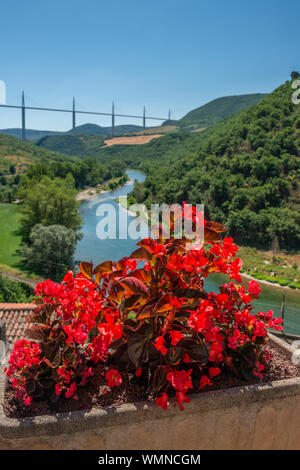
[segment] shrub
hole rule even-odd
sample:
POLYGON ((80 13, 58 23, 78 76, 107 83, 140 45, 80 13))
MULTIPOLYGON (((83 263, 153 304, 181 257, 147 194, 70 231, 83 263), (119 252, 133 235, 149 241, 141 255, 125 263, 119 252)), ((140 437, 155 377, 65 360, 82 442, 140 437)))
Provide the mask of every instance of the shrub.
POLYGON ((33 289, 27 284, 22 282, 18 282, 4 277, 0 274, 0 302, 28 302, 34 300, 34 293, 33 289))
POLYGON ((254 376, 262 379, 270 354, 266 348, 267 338, 267 328, 281 329, 282 319, 273 318, 273 312, 253 314, 251 302, 259 296, 260 289, 256 281, 249 281, 247 289, 241 284, 240 269, 243 263, 236 256, 238 249, 231 238, 221 239, 220 233, 225 228, 217 223, 205 222, 205 243, 201 249, 188 249, 184 240, 172 239, 143 239, 130 257, 126 257, 115 263, 108 261, 95 267, 90 263, 81 263, 81 272, 75 278, 70 271, 59 285, 48 280, 39 284, 35 292, 39 299, 36 311, 30 320, 35 323, 29 332, 34 342, 23 340, 16 343, 9 361, 11 367, 6 371, 19 398, 30 404, 32 399, 44 396, 55 402, 62 393, 67 397, 76 397, 77 387, 85 385, 95 366, 99 361, 110 365, 111 369, 105 374, 109 387, 121 385, 123 375, 132 372, 148 381, 149 392, 156 398, 156 403, 164 409, 168 406, 169 395, 175 394, 179 407, 183 410, 183 403, 190 401, 187 395, 189 390, 197 388, 202 389, 211 385, 218 374, 236 374, 248 379, 254 376), (220 286, 219 293, 205 291, 205 279, 213 271, 229 275, 231 281, 220 286))
POLYGON ((74 266, 73 257, 76 247, 77 237, 74 231, 62 225, 51 225, 45 226, 41 224, 37 224, 31 229, 29 244, 24 245, 21 249, 21 254, 25 260, 27 266, 35 272, 56 280, 61 280, 66 272, 74 266))

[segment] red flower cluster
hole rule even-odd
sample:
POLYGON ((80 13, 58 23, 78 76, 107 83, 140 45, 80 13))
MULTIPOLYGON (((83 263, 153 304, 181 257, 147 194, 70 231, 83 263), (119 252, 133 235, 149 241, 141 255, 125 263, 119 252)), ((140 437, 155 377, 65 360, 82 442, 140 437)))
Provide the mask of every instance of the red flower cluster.
POLYGON ((110 369, 106 374, 106 378, 108 386, 111 387, 120 386, 122 382, 122 378, 118 370, 114 369, 110 369))
POLYGON ((27 319, 35 325, 27 332, 30 338, 41 341, 34 343, 23 340, 16 343, 9 361, 10 367, 6 372, 15 391, 16 396, 30 404, 33 399, 45 394, 53 402, 62 394, 67 398, 77 398, 77 387, 86 385, 88 379, 93 373, 93 367, 100 359, 104 361, 108 354, 108 350, 112 341, 119 338, 122 334, 122 325, 115 322, 115 315, 119 317, 119 312, 109 308, 104 307, 105 297, 94 281, 79 273, 75 278, 72 272, 68 272, 60 285, 48 280, 38 284, 35 291, 37 298, 37 307, 33 315, 27 319), (93 339, 89 336, 95 331, 93 339))
POLYGON ((16 391, 16 396, 19 400, 23 400, 28 407, 32 402, 32 398, 29 394, 26 388, 26 374, 32 370, 37 370, 40 363, 40 359, 41 349, 39 344, 22 339, 18 341, 14 344, 14 348, 9 359, 10 369, 5 368, 6 375, 10 378, 11 385, 16 391))
MULTIPOLYGON (((247 287, 241 284, 241 260, 235 257, 238 249, 231 238, 221 239, 220 232, 224 231, 224 227, 217 223, 205 221, 204 244, 201 249, 188 249, 184 240, 174 239, 145 239, 138 243, 138 247, 129 258, 124 258, 115 263, 108 261, 95 267, 90 263, 81 263, 81 271, 76 277, 69 271, 60 285, 48 280, 39 284, 35 290, 38 298, 36 311, 30 319, 34 324, 29 333, 34 342, 23 340, 16 343, 10 359, 10 367, 7 372, 18 398, 30 404, 32 399, 45 395, 51 400, 56 400, 62 395, 68 398, 77 398, 78 387, 85 385, 99 361, 115 365, 105 374, 108 387, 120 386, 123 374, 134 373, 137 381, 144 374, 158 406, 167 409, 170 393, 175 395, 180 409, 190 400, 187 395, 191 389, 203 389, 209 387, 220 374, 225 373, 262 378, 270 355, 266 349, 267 328, 281 329, 281 319, 273 318, 273 312, 254 314, 251 302, 259 296, 260 288, 256 281, 249 281, 247 287), (218 293, 205 291, 205 280, 211 273, 222 273, 229 276, 230 282, 220 286, 218 293)), ((198 221, 197 216, 192 210, 191 219, 198 221)))

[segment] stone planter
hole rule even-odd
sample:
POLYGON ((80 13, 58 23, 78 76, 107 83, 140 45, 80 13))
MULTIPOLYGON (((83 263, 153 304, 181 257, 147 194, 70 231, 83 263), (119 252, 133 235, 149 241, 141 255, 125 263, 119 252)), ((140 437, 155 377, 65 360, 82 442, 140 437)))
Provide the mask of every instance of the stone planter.
MULTIPOLYGON (((300 444, 300 377, 265 384, 239 387, 226 390, 214 391, 191 396, 191 403, 187 404, 184 413, 172 406, 165 412, 153 404, 139 403, 88 411, 80 411, 54 415, 20 419, 11 419, 4 416, 2 406, 0 412, 0 449, 87 449, 126 450, 141 449, 174 450, 231 449, 300 449, 300 444)), ((0 402, 4 402, 5 378, 1 373, 0 402)), ((272 336, 273 340, 290 352, 295 350, 272 336)))

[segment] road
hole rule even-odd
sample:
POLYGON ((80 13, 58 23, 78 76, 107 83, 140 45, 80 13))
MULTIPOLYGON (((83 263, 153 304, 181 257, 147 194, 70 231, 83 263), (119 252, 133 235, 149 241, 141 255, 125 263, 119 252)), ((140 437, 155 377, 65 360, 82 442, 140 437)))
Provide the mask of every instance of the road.
POLYGON ((17 282, 22 282, 29 285, 33 288, 35 288, 38 282, 41 282, 39 281, 35 281, 31 279, 27 279, 20 276, 16 275, 0 270, 0 274, 8 278, 17 282))

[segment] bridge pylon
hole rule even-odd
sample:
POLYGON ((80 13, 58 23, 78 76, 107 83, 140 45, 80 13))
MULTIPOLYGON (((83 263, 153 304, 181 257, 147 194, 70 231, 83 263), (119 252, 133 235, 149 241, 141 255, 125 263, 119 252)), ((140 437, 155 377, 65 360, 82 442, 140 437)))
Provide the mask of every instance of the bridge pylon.
POLYGON ((22 91, 22 103, 21 108, 22 126, 22 141, 25 141, 26 139, 26 130, 25 113, 25 100, 24 91, 22 91))
POLYGON ((146 109, 144 105, 143 112, 143 129, 147 128, 146 127, 146 109))
POLYGON ((72 114, 72 129, 75 129, 76 125, 76 117, 75 102, 75 97, 73 97, 73 101, 72 114))
POLYGON ((115 115, 114 106, 114 102, 112 102, 112 120, 111 133, 112 137, 114 137, 115 127, 115 115))

